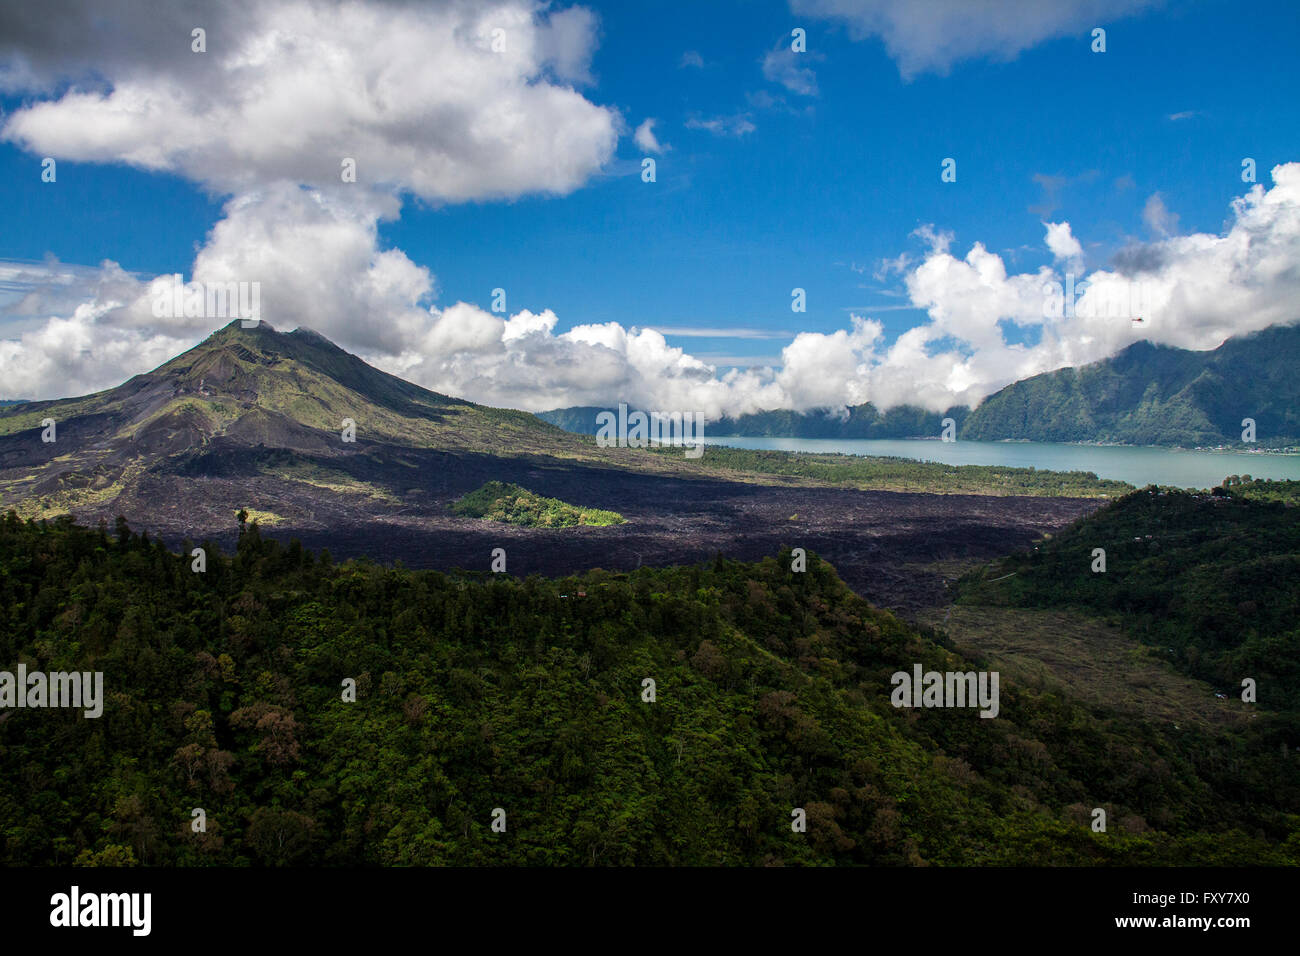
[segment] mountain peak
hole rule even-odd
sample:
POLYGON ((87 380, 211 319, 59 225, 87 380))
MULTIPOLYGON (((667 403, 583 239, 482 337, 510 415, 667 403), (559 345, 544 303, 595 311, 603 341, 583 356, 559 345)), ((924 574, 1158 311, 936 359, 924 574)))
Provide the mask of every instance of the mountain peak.
POLYGON ((333 346, 337 347, 335 343, 326 336, 316 330, 306 326, 299 326, 289 333, 292 336, 298 336, 306 339, 318 341, 333 346))
POLYGON ((211 334, 215 336, 234 331, 265 331, 276 332, 275 327, 265 320, 255 320, 235 318, 211 334))
POLYGON ((332 353, 346 355, 355 359, 327 336, 307 326, 300 326, 289 332, 281 332, 264 319, 245 325, 248 320, 235 319, 213 332, 198 348, 219 348, 231 345, 253 348, 266 354, 290 358, 302 358, 309 352, 325 349, 332 353))
POLYGON ((222 394, 294 417, 305 414, 304 409, 316 408, 310 424, 356 416, 356 409, 367 403, 410 418, 425 419, 432 409, 472 404, 436 393, 377 369, 308 326, 300 326, 291 332, 280 332, 264 320, 245 328, 241 319, 234 319, 199 344, 145 377, 157 380, 159 375, 210 395, 222 394))

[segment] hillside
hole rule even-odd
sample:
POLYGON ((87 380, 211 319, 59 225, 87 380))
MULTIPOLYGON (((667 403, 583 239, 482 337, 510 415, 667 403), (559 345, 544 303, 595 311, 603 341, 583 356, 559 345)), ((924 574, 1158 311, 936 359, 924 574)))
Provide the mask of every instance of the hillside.
MULTIPOLYGON (((1151 488, 1137 491, 1084 518, 1033 548, 965 576, 959 584, 960 604, 1060 610, 1071 609, 1114 623, 1132 638, 1150 646, 1161 659, 1233 698, 1239 698, 1244 677, 1256 680, 1259 709, 1300 712, 1300 530, 1300 509, 1267 496, 1265 482, 1205 495, 1151 488), (1105 550, 1105 572, 1093 572, 1094 549, 1105 550)), ((1293 482, 1279 483, 1279 495, 1294 493, 1293 482)), ((1300 724, 1292 724, 1292 737, 1300 733, 1300 724)))
POLYGON ((1242 445, 1242 419, 1255 419, 1257 447, 1291 447, 1300 443, 1300 326, 1273 327, 1247 336, 1230 338, 1215 350, 1200 352, 1138 342, 1109 359, 1078 368, 1067 368, 1016 382, 984 400, 965 421, 960 438, 987 441, 1011 439, 1053 442, 1101 442, 1189 447, 1242 445))
MULTIPOLYGON (((604 448, 523 412, 486 407, 433 392, 378 370, 307 328, 281 334, 265 322, 245 330, 236 320, 182 355, 115 388, 79 398, 16 404, 0 409, 0 506, 15 507, 21 515, 46 517, 69 513, 91 520, 122 514, 146 526, 160 518, 159 502, 185 500, 187 528, 224 527, 235 509, 257 506, 283 525, 327 527, 362 516, 381 517, 398 505, 419 510, 435 505, 420 496, 464 493, 485 480, 532 476, 538 468, 594 467, 654 475, 777 484, 777 471, 732 457, 724 466, 710 454, 699 460, 629 448, 604 448), (55 421, 55 442, 44 442, 44 421, 55 421), (207 485, 199 500, 192 500, 195 482, 207 485), (354 441, 345 440, 345 422, 353 423, 354 441), (256 488, 262 504, 248 500, 247 489, 256 488)), ((1113 484, 1090 478, 1059 481, 1052 474, 1000 468, 992 481, 984 471, 911 463, 904 481, 866 487, 1002 494, 1010 486, 1026 494, 1110 495, 1113 484)))
POLYGON ((141 456, 209 455, 240 447, 263 446, 337 457, 348 452, 341 437, 345 418, 356 423, 356 445, 383 443, 399 446, 511 451, 577 449, 558 429, 549 428, 526 413, 488 408, 432 392, 372 367, 309 329, 280 333, 265 322, 246 330, 235 320, 202 343, 151 372, 133 377, 121 386, 81 398, 21 403, 0 413, 0 467, 38 466, 63 459, 69 452, 94 458, 107 469, 141 456), (28 440, 47 417, 58 422, 57 441, 48 445, 28 440))
POLYGON ((71 710, 14 709, 0 717, 0 861, 7 865, 367 865, 670 864, 819 865, 1300 864, 1295 827, 1300 805, 1300 762, 1279 755, 1271 717, 1225 726, 1169 726, 1004 679, 993 720, 969 708, 901 709, 890 705, 891 675, 900 669, 979 670, 985 663, 861 601, 815 554, 794 574, 789 551, 747 565, 718 559, 698 566, 552 579, 416 572, 366 562, 342 564, 243 527, 233 556, 208 543, 207 571, 121 524, 113 531, 21 522, 0 518, 0 657, 36 668, 102 670, 105 712, 93 720, 71 710), (1089 828, 1097 806, 1108 812, 1105 833, 1089 828), (806 812, 806 833, 792 831, 792 809, 806 812), (191 830, 194 807, 205 812, 206 833, 191 830), (499 808, 505 832, 490 827, 499 808))

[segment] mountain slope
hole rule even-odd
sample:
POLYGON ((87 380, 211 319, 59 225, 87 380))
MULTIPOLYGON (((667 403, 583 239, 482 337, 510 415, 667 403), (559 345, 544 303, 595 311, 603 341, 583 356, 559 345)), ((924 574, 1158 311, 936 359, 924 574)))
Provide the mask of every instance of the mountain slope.
MULTIPOLYGON (((265 323, 243 330, 236 321, 211 335, 206 341, 148 373, 137 375, 119 387, 76 399, 25 403, 0 413, 0 435, 11 438, 26 429, 40 429, 41 420, 48 417, 59 423, 59 439, 68 431, 105 447, 160 434, 184 433, 201 445, 225 435, 240 438, 239 424, 250 414, 256 414, 262 430, 285 427, 287 448, 303 438, 301 427, 339 435, 346 417, 356 421, 358 437, 403 444, 480 446, 489 437, 467 426, 480 425, 506 428, 518 440, 528 435, 561 438, 558 432, 540 425, 528 414, 487 408, 432 392, 374 368, 308 329, 281 334, 265 323)), ((9 443, 0 462, 13 463, 18 450, 9 443)), ((52 458, 59 450, 58 441, 44 451, 52 458)))
MULTIPOLYGON (((708 423, 705 434, 720 436, 858 439, 934 438, 940 434, 944 417, 954 418, 961 438, 969 440, 1029 440, 1049 442, 1093 442, 1190 447, 1241 445, 1242 418, 1255 419, 1257 447, 1278 448, 1300 443, 1300 325, 1274 327, 1246 336, 1231 338, 1213 351, 1194 351, 1139 342, 1108 359, 1082 367, 1061 369, 1013 383, 984 400, 974 411, 960 405, 939 413, 905 405, 881 411, 869 403, 848 408, 846 416, 823 410, 806 412, 778 409, 719 419, 708 423)), ((574 433, 596 434, 596 415, 611 408, 576 406, 539 413, 537 417, 574 433)))
POLYGON ((1091 441, 1191 447, 1241 444, 1243 418, 1255 419, 1258 447, 1286 447, 1300 442, 1300 326, 1273 327, 1247 336, 1230 338, 1213 351, 1198 352, 1139 342, 1103 362, 1038 375, 1013 384, 990 396, 972 412, 960 429, 960 437, 969 440, 1091 441))

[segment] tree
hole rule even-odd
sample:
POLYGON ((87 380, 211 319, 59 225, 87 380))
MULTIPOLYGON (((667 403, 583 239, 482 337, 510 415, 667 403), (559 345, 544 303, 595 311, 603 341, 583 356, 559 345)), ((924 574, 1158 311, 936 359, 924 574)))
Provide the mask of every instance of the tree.
POLYGON ((286 866, 291 865, 306 856, 311 847, 314 822, 310 817, 295 811, 272 809, 264 807, 256 811, 249 822, 247 838, 254 852, 263 863, 270 866, 286 866))

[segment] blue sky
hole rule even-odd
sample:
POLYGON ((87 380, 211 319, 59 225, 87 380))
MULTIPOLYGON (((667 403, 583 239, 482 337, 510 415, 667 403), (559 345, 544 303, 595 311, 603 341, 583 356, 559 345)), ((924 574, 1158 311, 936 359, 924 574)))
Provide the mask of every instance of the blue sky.
MULTIPOLYGON (((1187 229, 1219 232, 1231 199, 1241 193, 1240 160, 1252 155, 1263 169, 1295 158, 1300 121, 1297 5, 1282 5, 1249 19, 1235 3, 1198 4, 1195 15, 1158 12, 1109 26, 1107 53, 1091 54, 1087 33, 1046 43, 1008 63, 971 62, 957 65, 948 77, 925 75, 906 83, 878 42, 853 43, 839 27, 808 22, 819 96, 798 96, 763 78, 759 60, 798 22, 782 4, 709 4, 708 15, 637 7, 602 13, 606 32, 593 66, 605 97, 632 118, 660 117, 656 133, 674 149, 657 160, 658 183, 640 184, 638 170, 598 181, 566 200, 459 206, 404 219, 385 234, 440 274, 447 297, 480 301, 507 277, 520 305, 551 308, 572 321, 608 321, 669 327, 840 328, 850 311, 901 304, 870 273, 880 261, 920 247, 908 234, 925 222, 954 231, 958 246, 979 239, 1027 269, 1051 258, 1041 241, 1043 218, 1068 219, 1099 261, 1147 230, 1141 214, 1147 196, 1159 191, 1187 229), (721 137, 681 126, 693 113, 711 117, 747 113, 757 129, 742 137, 721 137), (809 290, 808 314, 792 316, 789 290, 797 285, 809 290), (783 98, 786 109, 754 109, 748 99, 759 92, 783 98), (1042 211, 1047 193, 1036 177, 1059 177, 1049 216, 1042 211), (705 69, 678 68, 685 47, 701 53, 705 69), (957 183, 940 183, 940 161, 958 159, 957 183), (1266 35, 1258 21, 1291 25, 1266 35)), ((773 342, 695 340, 693 350, 773 355, 773 342)), ((891 332, 912 325, 916 313, 879 313, 891 332)), ((643 154, 626 141, 619 156, 633 162, 643 154)))
MULTIPOLYGON (((977 240, 1013 273, 1033 273, 1055 261, 1044 242, 1044 222, 1068 222, 1089 270, 1106 268, 1119 249, 1199 233, 1222 237, 1232 226, 1231 202, 1251 188, 1241 180, 1242 157, 1253 157, 1266 190, 1271 167, 1300 160, 1296 41, 1300 36, 1300 6, 1290 2, 1249 4, 1201 0, 1104 18, 1107 52, 1093 53, 1088 20, 1009 57, 995 49, 906 77, 881 36, 858 37, 844 19, 794 11, 784 1, 586 5, 597 15, 582 98, 621 117, 621 134, 606 161, 566 195, 525 188, 518 195, 450 201, 395 187, 401 214, 378 222, 377 250, 397 250, 435 277, 420 305, 444 309, 461 300, 489 311, 494 287, 506 288, 509 313, 554 311, 556 336, 577 325, 660 328, 668 343, 711 365, 781 365, 781 350, 801 331, 830 335, 850 328, 853 315, 879 321, 887 344, 928 317, 905 290, 906 267, 881 275, 881 264, 907 253, 912 268, 928 256, 921 226, 952 233, 951 255, 961 260, 977 240), (764 76, 764 56, 788 49, 793 26, 807 31, 807 52, 790 61, 815 76, 815 90, 764 76), (633 130, 649 117, 665 151, 655 156, 657 182, 644 184, 633 130), (791 312, 791 288, 807 289, 807 313, 791 312), (956 158, 957 182, 940 182, 940 162, 956 158), (715 120, 733 126, 731 133, 702 128, 715 120), (1153 221, 1153 194, 1167 213, 1153 221)), ((59 160, 57 186, 39 181, 39 150, 12 135, 0 144, 0 260, 42 260, 92 268, 109 259, 139 277, 194 270, 195 257, 238 189, 184 169, 145 171, 105 155, 79 162, 76 148, 59 160)), ((67 93, 66 80, 48 89, 11 89, 0 100, 6 116, 67 93)), ((0 338, 38 329, 49 315, 12 306, 0 338)), ((1040 328, 1004 324, 1009 344, 1037 342, 1040 328)))

